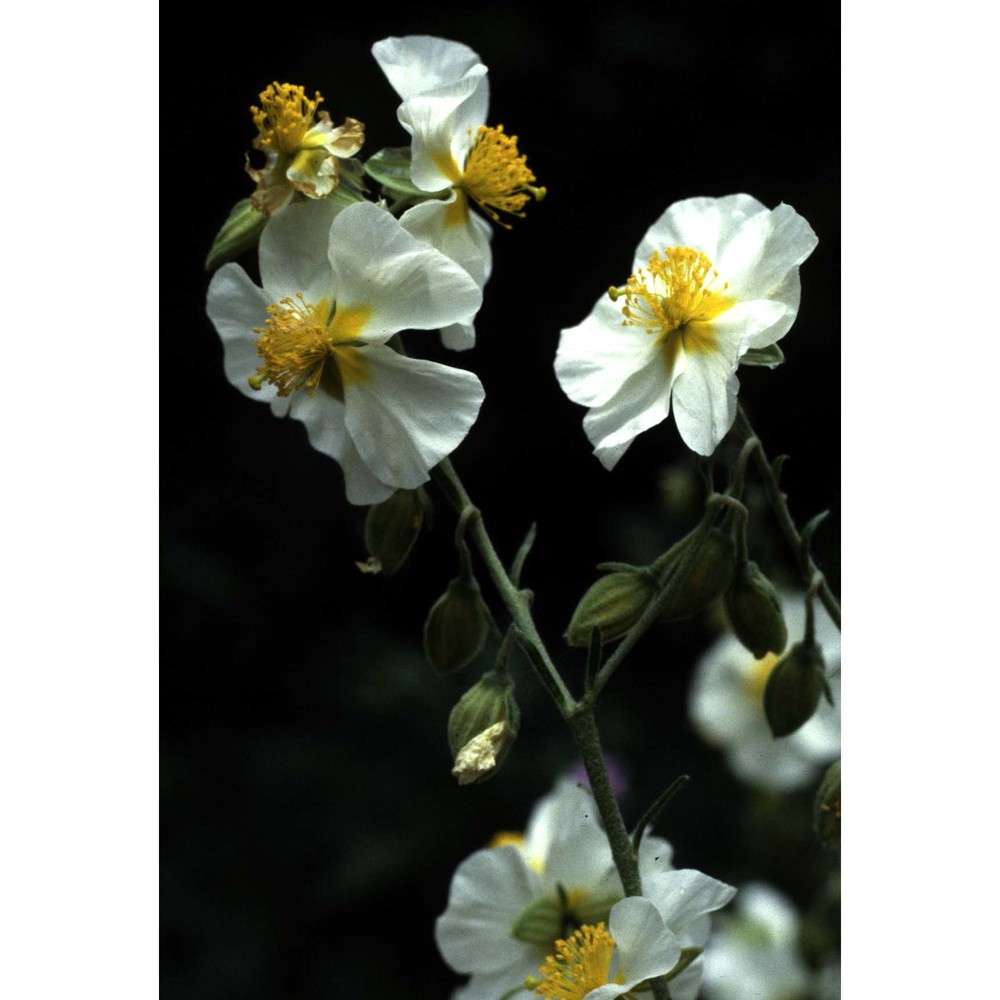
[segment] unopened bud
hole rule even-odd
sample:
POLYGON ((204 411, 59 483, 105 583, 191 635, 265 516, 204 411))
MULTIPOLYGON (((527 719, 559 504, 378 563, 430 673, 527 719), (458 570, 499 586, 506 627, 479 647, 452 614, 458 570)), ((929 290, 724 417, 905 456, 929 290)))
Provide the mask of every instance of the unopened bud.
POLYGON ((785 655, 778 660, 768 677, 763 694, 763 706, 768 723, 774 737, 782 737, 793 733, 808 721, 814 714, 821 696, 824 692, 831 698, 825 674, 823 656, 817 643, 803 640, 794 644, 785 655))
POLYGON ((451 581, 446 592, 433 605, 424 626, 424 648, 430 663, 440 672, 446 674, 458 672, 476 657, 482 648, 488 631, 487 617, 478 585, 475 581, 456 578, 451 581))
POLYGON ((383 573, 391 575, 397 572, 403 565, 419 535, 424 519, 427 501, 423 490, 399 489, 386 500, 369 508, 365 523, 365 542, 372 559, 376 560, 383 573))
POLYGON ((512 680, 491 671, 465 693, 452 710, 448 725, 448 739, 454 762, 452 772, 461 784, 481 782, 492 776, 503 762, 518 732, 521 715, 514 697, 512 680))
POLYGON ((733 580, 724 596, 725 607, 733 632, 739 640, 758 660, 770 653, 781 654, 789 639, 777 591, 755 563, 751 561, 738 568, 733 580))
POLYGON ((735 566, 735 547, 731 533, 715 528, 710 528, 699 542, 697 535, 704 529, 698 528, 674 547, 653 566, 654 570, 660 573, 665 585, 672 588, 673 595, 667 602, 661 614, 662 621, 676 621, 689 618, 703 611, 724 595, 732 580, 735 566), (699 551, 693 562, 682 572, 681 568, 691 545, 699 545, 699 551))
POLYGON ((582 597, 574 612, 565 636, 569 645, 579 647, 589 647, 592 629, 597 626, 605 643, 625 635, 638 620, 659 589, 655 579, 648 571, 640 569, 611 572, 597 580, 582 597))
POLYGON ((817 791, 813 811, 814 829, 821 843, 828 849, 835 850, 840 847, 841 827, 841 761, 835 761, 828 769, 817 791))

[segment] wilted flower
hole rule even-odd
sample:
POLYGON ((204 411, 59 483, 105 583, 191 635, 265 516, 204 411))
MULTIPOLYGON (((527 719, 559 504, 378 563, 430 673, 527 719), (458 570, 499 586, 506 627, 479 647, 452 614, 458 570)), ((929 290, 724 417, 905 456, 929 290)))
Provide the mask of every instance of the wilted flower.
POLYGON ((775 344, 788 331, 797 313, 800 294, 798 267, 816 247, 817 238, 805 220, 786 204, 771 210, 747 194, 718 198, 694 198, 675 203, 663 213, 639 244, 629 280, 600 297, 590 315, 578 326, 563 330, 555 364, 557 379, 569 398, 590 408, 583 426, 603 466, 611 470, 638 434, 662 422, 672 409, 682 440, 697 453, 710 456, 735 421, 737 388, 736 367, 741 363, 775 366, 782 358, 775 344))

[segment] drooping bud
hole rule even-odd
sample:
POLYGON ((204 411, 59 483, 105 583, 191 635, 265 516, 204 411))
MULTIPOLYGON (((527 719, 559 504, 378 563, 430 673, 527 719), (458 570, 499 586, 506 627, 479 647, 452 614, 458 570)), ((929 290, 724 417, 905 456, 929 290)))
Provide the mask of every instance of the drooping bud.
POLYGON ((205 263, 205 269, 210 271, 248 251, 256 247, 267 219, 265 215, 254 208, 250 199, 243 199, 236 203, 227 219, 216 236, 205 263))
POLYGON ((424 626, 424 648, 429 661, 440 673, 447 674, 458 672, 474 659, 483 647, 488 632, 488 623, 478 584, 474 579, 452 579, 445 593, 433 605, 424 626))
POLYGON ((422 489, 411 490, 399 489, 386 500, 369 508, 365 523, 365 543, 372 560, 376 560, 382 572, 388 575, 396 573, 405 562, 420 532, 428 505, 426 495, 422 489))
POLYGON ((814 829, 822 845, 834 851, 840 847, 841 829, 841 764, 839 760, 830 765, 817 791, 813 810, 814 829))
POLYGON ((513 695, 513 683, 506 674, 490 671, 462 696, 451 712, 448 725, 448 739, 454 762, 452 772, 461 784, 478 783, 491 777, 503 762, 518 732, 520 721, 520 712, 513 695))
POLYGON ((832 700, 825 674, 823 657, 819 646, 814 642, 803 640, 792 645, 788 652, 777 662, 768 677, 763 694, 763 706, 768 723, 774 737, 781 737, 793 733, 808 721, 815 712, 821 695, 826 693, 828 699, 832 700))
POLYGON ((589 647, 592 629, 597 626, 605 643, 625 635, 638 620, 659 589, 654 576, 645 569, 636 568, 609 573, 597 580, 582 597, 575 610, 565 635, 568 645, 578 647, 589 647))
POLYGON ((724 604, 733 632, 739 640, 758 660, 770 652, 780 654, 784 650, 788 640, 788 634, 781 608, 780 599, 775 588, 754 562, 750 561, 737 568, 734 578, 724 596, 724 604))
POLYGON ((724 595, 732 580, 735 568, 735 546, 731 533, 717 528, 705 529, 698 527, 653 564, 653 569, 659 573, 664 585, 673 589, 673 595, 664 606, 661 616, 662 621, 677 621, 689 618, 703 611, 724 595), (683 565, 691 545, 699 545, 699 551, 693 562, 684 570, 683 565))

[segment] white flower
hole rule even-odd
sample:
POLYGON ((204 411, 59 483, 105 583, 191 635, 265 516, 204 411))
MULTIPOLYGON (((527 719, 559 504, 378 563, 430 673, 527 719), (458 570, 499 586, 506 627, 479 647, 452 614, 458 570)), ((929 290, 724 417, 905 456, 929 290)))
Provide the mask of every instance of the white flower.
MULTIPOLYGON (((534 809, 524 835, 506 834, 495 839, 493 846, 476 852, 459 865, 451 884, 447 910, 437 921, 435 935, 441 954, 455 971, 473 976, 467 985, 457 992, 456 1000, 494 1000, 536 974, 546 958, 555 955, 556 940, 565 940, 579 927, 608 921, 613 906, 624 894, 590 791, 564 780, 534 809)), ((708 913, 726 904, 735 890, 696 871, 671 870, 672 847, 660 837, 647 835, 640 846, 639 866, 645 894, 681 947, 703 947, 709 934, 708 913)), ((700 958, 670 985, 674 1000, 693 1000, 697 992, 701 965, 700 958)))
POLYGON ((266 154, 266 162, 262 168, 254 168, 247 164, 247 171, 258 184, 251 200, 254 208, 268 216, 285 205, 296 190, 312 198, 324 198, 333 192, 339 184, 339 160, 351 156, 360 149, 364 141, 364 124, 349 117, 342 126, 334 127, 328 113, 320 111, 316 122, 316 109, 323 99, 317 91, 313 100, 308 98, 301 86, 273 82, 260 95, 261 107, 250 107, 258 133, 253 143, 254 148, 266 154))
POLYGON ((776 365, 781 355, 773 346, 788 331, 797 313, 800 295, 798 268, 818 242, 807 222, 786 204, 771 211, 751 196, 741 194, 720 198, 693 198, 673 204, 652 226, 637 249, 632 274, 624 286, 609 289, 582 324, 562 331, 554 369, 561 386, 570 399, 589 408, 583 426, 601 463, 611 470, 638 434, 664 421, 672 404, 680 436, 692 450, 710 456, 735 421, 738 363, 776 365))
POLYGON ((555 954, 548 956, 540 972, 540 981, 534 990, 537 995, 562 1000, 610 1000, 628 992, 648 979, 670 973, 681 957, 681 947, 673 933, 665 925, 655 906, 645 897, 630 897, 620 901, 611 909, 607 931, 603 923, 583 926, 566 939, 557 942, 555 954))
POLYGON ((270 221, 260 240, 260 266, 263 288, 258 288, 237 264, 227 264, 214 275, 208 294, 208 313, 223 341, 226 376, 246 396, 270 403, 275 416, 290 415, 304 423, 313 447, 335 459, 343 468, 348 501, 368 505, 384 500, 398 488, 413 488, 428 480, 430 469, 457 447, 475 420, 484 395, 479 379, 468 372, 399 354, 385 343, 403 329, 435 329, 475 310, 482 299, 479 288, 460 267, 408 234, 390 214, 366 201, 338 211, 330 202, 303 202, 290 206, 270 221))
MULTIPOLYGON (((470 199, 493 220, 502 224, 500 212, 523 218, 523 208, 531 197, 542 198, 546 189, 532 186, 536 179, 517 149, 517 137, 485 125, 489 102, 488 71, 474 51, 462 44, 428 36, 383 39, 373 45, 372 53, 402 100, 398 113, 399 121, 412 137, 411 179, 416 187, 428 193, 448 193, 446 198, 425 201, 406 211, 400 220, 409 232, 438 249, 465 268, 482 289, 492 270, 490 224, 470 209, 470 199)), ((476 338, 471 318, 442 330, 444 345, 459 350, 473 347, 476 338)))
MULTIPOLYGON (((784 791, 802 787, 817 779, 822 766, 838 757, 840 746, 840 633, 817 599, 815 603, 815 638, 822 651, 835 706, 821 698, 816 714, 803 727, 786 737, 773 738, 765 717, 762 698, 767 678, 779 657, 772 653, 758 660, 730 633, 718 640, 701 659, 696 667, 689 698, 689 710, 694 726, 704 738, 722 749, 733 772, 751 785, 774 791, 784 791)), ((805 622, 804 596, 782 593, 781 603, 789 634, 789 645, 803 638, 805 622)))
POLYGON ((713 936, 705 957, 704 993, 706 1000, 792 1000, 806 996, 811 976, 800 954, 798 914, 790 901, 776 890, 763 884, 752 883, 740 888, 733 913, 725 915, 713 936))

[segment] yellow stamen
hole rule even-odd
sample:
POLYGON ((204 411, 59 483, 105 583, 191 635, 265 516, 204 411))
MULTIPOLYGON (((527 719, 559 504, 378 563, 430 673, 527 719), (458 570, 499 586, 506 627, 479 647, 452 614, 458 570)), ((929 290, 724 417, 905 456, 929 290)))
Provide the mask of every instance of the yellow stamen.
POLYGON ((259 388, 265 380, 278 387, 278 396, 287 396, 299 389, 308 389, 311 396, 321 384, 336 397, 342 399, 344 386, 364 382, 371 378, 370 364, 355 348, 360 345, 354 344, 370 317, 371 309, 363 306, 337 308, 324 298, 315 304, 308 303, 301 292, 268 306, 267 326, 253 329, 259 336, 256 347, 263 364, 249 380, 252 388, 259 388))
POLYGON ((769 653, 764 657, 754 661, 750 672, 746 678, 746 689, 754 701, 761 701, 767 680, 779 658, 775 653, 769 653))
POLYGON ((595 925, 585 925, 568 938, 555 943, 556 955, 547 957, 544 965, 540 968, 541 980, 534 988, 536 995, 554 1000, 581 1000, 589 992, 610 982, 619 984, 624 981, 620 971, 610 978, 610 970, 615 944, 614 940, 606 930, 603 922, 595 925))
POLYGON ((312 100, 307 98, 302 86, 274 82, 260 94, 261 107, 252 106, 250 110, 259 134, 253 145, 259 150, 274 150, 291 156, 302 146, 305 135, 313 125, 316 109, 323 99, 318 90, 312 100))
POLYGON ((480 126, 474 143, 468 156, 459 186, 496 222, 509 229, 510 225, 500 220, 500 211, 523 219, 525 204, 533 197, 540 201, 546 194, 546 188, 531 186, 536 179, 526 164, 526 155, 518 155, 517 137, 505 134, 501 125, 495 128, 480 126))
POLYGON ((653 253, 646 268, 639 268, 622 287, 611 287, 608 293, 613 302, 624 297, 625 303, 622 307, 623 325, 638 326, 656 338, 655 344, 661 347, 668 364, 672 367, 674 358, 681 347, 688 352, 710 352, 714 349, 715 335, 710 322, 734 305, 735 301, 724 293, 729 285, 725 282, 719 290, 712 287, 718 276, 706 254, 691 247, 670 247, 653 253))

